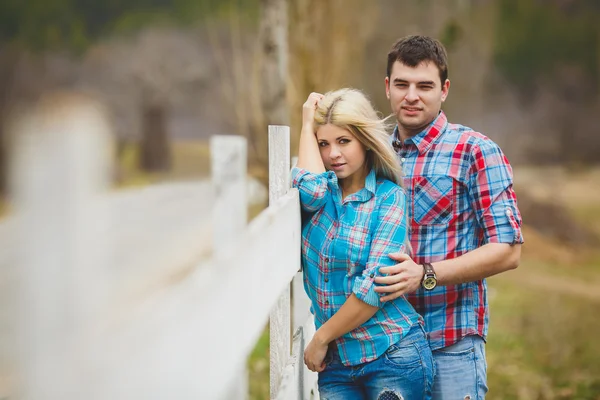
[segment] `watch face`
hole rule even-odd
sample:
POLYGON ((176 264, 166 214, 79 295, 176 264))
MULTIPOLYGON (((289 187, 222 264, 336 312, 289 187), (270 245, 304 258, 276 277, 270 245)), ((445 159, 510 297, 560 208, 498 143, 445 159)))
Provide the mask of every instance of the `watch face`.
POLYGON ((437 280, 436 279, 432 277, 429 277, 423 281, 423 287, 428 290, 429 290, 433 289, 436 285, 437 284, 437 280))

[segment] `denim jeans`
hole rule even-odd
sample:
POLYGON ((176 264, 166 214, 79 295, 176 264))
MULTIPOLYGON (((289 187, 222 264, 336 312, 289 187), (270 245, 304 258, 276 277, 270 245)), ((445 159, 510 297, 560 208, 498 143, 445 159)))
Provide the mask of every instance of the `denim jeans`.
POLYGON ((434 365, 431 350, 422 327, 418 324, 413 326, 407 335, 399 342, 393 345, 381 356, 375 360, 354 366, 346 366, 341 363, 338 351, 328 351, 325 361, 327 365, 324 371, 318 374, 318 383, 321 400, 398 400, 431 399, 431 392, 434 374, 434 365))
POLYGON ((464 338, 453 345, 432 352, 436 365, 436 374, 433 389, 433 400, 483 400, 488 390, 486 373, 487 367, 485 356, 485 342, 480 336, 472 335, 464 338))

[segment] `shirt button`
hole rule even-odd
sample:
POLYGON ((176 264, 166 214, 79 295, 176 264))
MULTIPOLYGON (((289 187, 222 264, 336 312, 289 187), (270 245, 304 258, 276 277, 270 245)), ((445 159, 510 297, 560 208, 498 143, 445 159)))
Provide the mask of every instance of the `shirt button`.
POLYGON ((327 263, 330 261, 328 257, 327 257, 323 260, 327 263))
POLYGON ((329 301, 327 299, 325 302, 326 305, 329 305, 329 301))
POLYGON ((407 160, 404 158, 405 157, 401 158, 401 162, 403 163, 407 160))
POLYGON ((327 278, 324 279, 325 282, 329 282, 329 279, 327 278))
POLYGON ((370 276, 372 278, 374 278, 375 274, 373 273, 371 273, 370 276))
POLYGON ((512 211, 511 210, 507 208, 505 212, 506 215, 510 217, 512 215, 512 211))

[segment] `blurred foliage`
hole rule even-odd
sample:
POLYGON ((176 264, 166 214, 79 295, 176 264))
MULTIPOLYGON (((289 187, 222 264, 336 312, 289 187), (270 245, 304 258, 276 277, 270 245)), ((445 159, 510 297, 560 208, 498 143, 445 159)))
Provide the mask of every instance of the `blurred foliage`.
POLYGON ((458 21, 452 19, 445 25, 440 35, 440 40, 444 45, 449 52, 453 51, 456 48, 464 34, 463 29, 458 21))
POLYGON ((498 0, 498 18, 495 51, 497 65, 504 75, 516 84, 522 87, 524 92, 533 89, 539 78, 552 78, 557 68, 566 65, 574 65, 582 68, 592 82, 589 86, 593 89, 597 88, 600 77, 600 6, 596 0, 571 1, 505 0, 498 0))
POLYGON ((125 2, 117 0, 96 1, 92 0, 35 0, 24 2, 20 0, 3 0, 0 4, 0 43, 15 43, 26 48, 36 50, 47 50, 70 49, 76 51, 82 51, 100 37, 114 33, 120 33, 138 29, 149 24, 187 24, 210 17, 215 18, 226 15, 235 10, 252 18, 258 15, 258 0, 234 0, 228 1, 210 0, 132 0, 125 2))

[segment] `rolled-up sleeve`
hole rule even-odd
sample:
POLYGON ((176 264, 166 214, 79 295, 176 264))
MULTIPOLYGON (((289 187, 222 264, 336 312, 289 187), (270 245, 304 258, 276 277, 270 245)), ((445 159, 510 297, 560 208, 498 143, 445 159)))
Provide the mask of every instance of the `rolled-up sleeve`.
POLYGON ((291 174, 292 182, 292 187, 297 188, 299 191, 301 205, 307 212, 315 212, 324 206, 330 193, 329 187, 331 183, 337 183, 337 178, 334 172, 328 171, 318 174, 313 173, 301 168, 294 167, 291 174))
POLYGON ((472 161, 469 177, 468 191, 472 207, 476 215, 478 222, 484 233, 484 243, 500 243, 519 244, 524 242, 521 229, 522 219, 518 208, 516 195, 513 189, 513 176, 512 169, 507 159, 499 147, 494 142, 490 141, 473 148, 472 161))
POLYGON ((366 267, 362 274, 355 278, 353 285, 353 292, 358 299, 372 306, 379 307, 383 305, 380 300, 380 295, 374 291, 375 286, 374 279, 380 275, 379 268, 394 265, 396 262, 388 256, 392 252, 404 251, 407 232, 407 228, 405 211, 406 207, 406 198, 403 190, 399 187, 391 192, 386 198, 382 199, 377 212, 377 219, 372 237, 369 255, 366 267))

